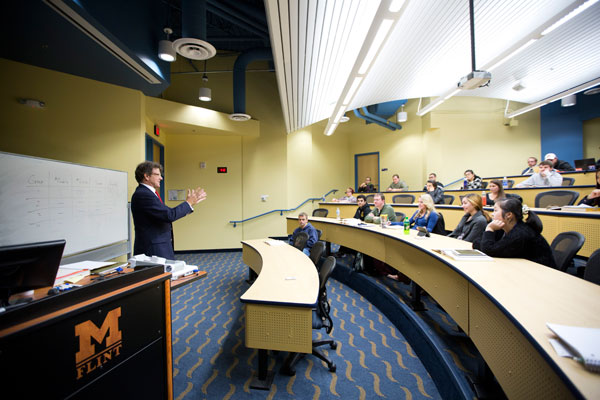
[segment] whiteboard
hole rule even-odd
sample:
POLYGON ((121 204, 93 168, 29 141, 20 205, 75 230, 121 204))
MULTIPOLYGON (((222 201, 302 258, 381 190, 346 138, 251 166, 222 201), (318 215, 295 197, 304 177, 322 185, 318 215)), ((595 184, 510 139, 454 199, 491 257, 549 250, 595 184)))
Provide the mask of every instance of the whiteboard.
POLYGON ((0 152, 0 246, 28 243, 60 239, 66 239, 66 244, 63 257, 128 240, 127 172, 111 170, 33 157, 0 152))

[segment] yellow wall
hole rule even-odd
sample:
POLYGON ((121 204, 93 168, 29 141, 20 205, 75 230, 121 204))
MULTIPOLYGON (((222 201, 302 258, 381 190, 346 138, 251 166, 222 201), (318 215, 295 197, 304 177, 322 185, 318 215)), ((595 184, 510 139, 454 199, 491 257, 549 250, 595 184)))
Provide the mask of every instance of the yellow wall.
MULTIPOLYGON (((164 94, 165 100, 148 98, 136 91, 0 59, 0 66, 5 73, 0 78, 6 93, 0 105, 8 129, 0 140, 0 150, 129 171, 129 196, 136 186, 133 171, 145 154, 145 132, 151 134, 157 119, 176 124, 164 127, 158 141, 165 146, 165 190, 203 186, 209 198, 195 207, 195 213, 174 223, 176 250, 238 248, 240 240, 287 234, 285 219, 277 212, 234 227, 228 221, 251 217, 275 209, 288 209, 296 206, 309 197, 320 197, 333 188, 341 190, 334 197, 341 196, 345 187, 354 185, 354 155, 367 152, 380 152, 381 167, 389 169, 381 174, 382 185, 387 186, 396 171, 413 188, 421 188, 428 172, 436 171, 442 183, 460 177, 465 168, 473 168, 480 175, 500 175, 510 171, 519 171, 529 155, 539 155, 539 113, 535 112, 519 117, 519 127, 507 127, 502 124, 504 101, 454 97, 423 119, 415 116, 418 101, 410 100, 405 108, 410 117, 401 130, 393 132, 372 124, 368 124, 348 113, 352 120, 341 125, 333 136, 324 136, 325 121, 286 135, 274 73, 267 72, 247 73, 246 111, 255 120, 247 126, 242 121, 230 131, 192 124, 180 112, 189 112, 191 106, 172 102, 189 100, 196 106, 209 106, 222 114, 215 117, 222 122, 233 109, 232 73, 210 76, 214 102, 201 104, 193 99, 197 94, 199 75, 175 75, 171 86, 164 94), (15 102, 17 97, 37 98, 48 103, 45 110, 29 109, 15 102), (228 166, 228 174, 216 174, 216 166, 228 166), (240 134, 245 128, 258 130, 259 134, 240 134), (206 162, 206 169, 199 169, 200 161, 206 162), (266 202, 261 201, 261 195, 269 195, 266 202)), ((300 209, 309 212, 318 206, 318 202, 309 202, 300 209)), ((218 61, 225 70, 233 63, 232 59, 218 61)), ((178 202, 166 202, 171 206, 178 202)))
POLYGON ((598 154, 600 153, 600 118, 594 118, 594 119, 583 121, 583 158, 598 158, 598 154))
POLYGON ((128 187, 131 194, 137 185, 133 172, 136 165, 144 159, 144 135, 145 125, 142 111, 143 95, 137 91, 10 61, 0 58, 0 85, 3 89, 3 94, 0 98, 0 110, 4 133, 0 137, 0 150, 10 152, 124 171, 128 172, 128 187), (17 98, 29 98, 44 101, 47 106, 43 109, 33 109, 18 103, 17 98))

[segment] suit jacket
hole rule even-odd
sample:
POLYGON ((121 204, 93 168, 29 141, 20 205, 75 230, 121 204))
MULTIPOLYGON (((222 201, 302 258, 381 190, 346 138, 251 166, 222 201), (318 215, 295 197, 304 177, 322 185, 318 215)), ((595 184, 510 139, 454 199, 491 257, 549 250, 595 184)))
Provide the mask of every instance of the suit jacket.
POLYGON ((172 233, 172 222, 185 216, 193 211, 187 202, 182 203, 176 207, 170 208, 163 204, 156 195, 150 189, 143 185, 139 185, 132 196, 131 203, 131 207, 135 230, 134 254, 145 254, 150 257, 154 255, 166 258, 171 260, 175 258, 173 246, 172 233))

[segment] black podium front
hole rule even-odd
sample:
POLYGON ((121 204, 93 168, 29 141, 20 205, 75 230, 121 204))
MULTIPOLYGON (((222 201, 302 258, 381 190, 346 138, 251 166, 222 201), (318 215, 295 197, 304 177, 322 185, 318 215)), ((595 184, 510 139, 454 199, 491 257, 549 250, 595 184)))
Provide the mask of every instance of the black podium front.
POLYGON ((0 375, 4 384, 3 393, 9 392, 20 398, 32 398, 42 396, 48 399, 122 399, 140 398, 149 399, 172 398, 171 360, 170 275, 162 273, 162 268, 129 273, 50 298, 46 298, 0 315, 0 375))

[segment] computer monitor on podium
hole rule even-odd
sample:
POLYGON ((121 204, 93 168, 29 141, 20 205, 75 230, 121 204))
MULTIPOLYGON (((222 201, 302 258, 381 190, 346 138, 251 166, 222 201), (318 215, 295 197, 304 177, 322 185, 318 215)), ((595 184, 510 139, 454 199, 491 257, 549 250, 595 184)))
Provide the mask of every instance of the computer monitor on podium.
POLYGON ((8 301, 11 295, 34 289, 52 286, 55 280, 66 242, 65 240, 56 240, 50 241, 0 247, 0 306, 5 306, 9 305, 8 301))

